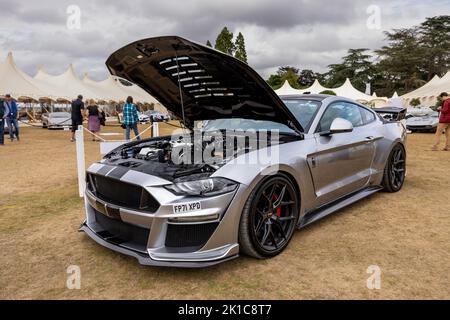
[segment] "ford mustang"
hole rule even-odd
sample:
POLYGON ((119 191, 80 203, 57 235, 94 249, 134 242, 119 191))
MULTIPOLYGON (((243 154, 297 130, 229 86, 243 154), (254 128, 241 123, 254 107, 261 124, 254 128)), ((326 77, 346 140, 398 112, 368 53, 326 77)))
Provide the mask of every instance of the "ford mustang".
POLYGON ((245 254, 260 259, 273 257, 285 250, 295 231, 378 191, 397 192, 403 187, 406 170, 406 130, 402 122, 385 120, 373 110, 352 100, 336 96, 320 95, 298 95, 279 97, 257 73, 245 63, 211 48, 176 36, 169 36, 141 40, 130 44, 113 53, 105 63, 112 74, 137 84, 157 99, 172 113, 179 118, 183 128, 174 134, 124 144, 113 150, 99 162, 92 165, 87 169, 85 199, 86 218, 80 229, 100 245, 138 259, 141 264, 159 266, 190 267, 210 266, 245 254))

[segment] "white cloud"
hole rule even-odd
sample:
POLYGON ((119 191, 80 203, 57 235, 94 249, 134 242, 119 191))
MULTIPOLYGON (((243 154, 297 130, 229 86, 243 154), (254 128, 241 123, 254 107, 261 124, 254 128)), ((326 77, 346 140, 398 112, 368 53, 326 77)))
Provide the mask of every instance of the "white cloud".
POLYGON ((4 57, 8 51, 12 51, 20 67, 30 74, 35 73, 39 65, 43 65, 46 70, 54 74, 63 72, 73 62, 80 75, 87 71, 92 78, 103 79, 107 73, 104 62, 110 53, 122 46, 140 38, 169 34, 183 36, 199 42, 213 41, 225 24, 235 33, 241 31, 245 36, 250 65, 265 77, 281 65, 291 65, 323 72, 328 64, 337 63, 347 49, 364 47, 375 49, 382 45, 384 37, 382 31, 402 27, 408 27, 421 22, 426 17, 448 13, 449 0, 438 0, 423 2, 411 0, 316 1, 312 0, 245 1, 241 0, 215 1, 176 1, 172 0, 156 1, 90 1, 86 0, 70 1, 44 0, 31 2, 23 0, 2 0, 0 7, 2 14, 0 21, 0 54, 4 57), (81 8, 81 30, 68 30, 66 26, 66 7, 73 4, 81 8), (370 30, 366 28, 367 7, 373 4, 381 7, 381 30, 370 30))

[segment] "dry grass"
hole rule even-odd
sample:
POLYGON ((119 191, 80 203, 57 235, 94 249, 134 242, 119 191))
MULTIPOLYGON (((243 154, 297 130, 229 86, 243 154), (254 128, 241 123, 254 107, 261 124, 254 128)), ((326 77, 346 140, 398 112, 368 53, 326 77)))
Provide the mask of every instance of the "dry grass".
MULTIPOLYGON (((449 167, 450 153, 428 151, 433 135, 417 134, 409 136, 408 148, 409 156, 407 181, 402 191, 396 194, 379 193, 303 230, 297 232, 286 251, 274 259, 261 261, 243 257, 212 268, 196 270, 145 267, 138 264, 136 260, 113 252, 98 245, 77 230, 84 217, 82 201, 77 197, 75 151, 75 145, 69 142, 69 132, 24 128, 21 143, 9 143, 0 149, 0 167, 4 169, 0 194, 0 299, 68 299, 113 298, 126 299, 208 299, 213 298, 236 299, 288 299, 341 298, 384 299, 398 298, 413 299, 450 298, 450 203, 448 199, 450 182, 449 167), (66 268, 70 265, 79 265, 82 273, 81 290, 66 289, 66 268), (373 264, 380 266, 382 273, 381 290, 366 289, 367 267, 373 264)), ((87 164, 99 158, 98 143, 86 140, 87 164)), ((122 132, 120 128, 108 127, 108 131, 122 132)))

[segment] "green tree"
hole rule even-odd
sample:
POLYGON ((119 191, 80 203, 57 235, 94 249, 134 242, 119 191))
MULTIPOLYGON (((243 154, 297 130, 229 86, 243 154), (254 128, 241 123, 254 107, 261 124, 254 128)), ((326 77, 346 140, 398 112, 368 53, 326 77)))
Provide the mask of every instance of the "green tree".
POLYGON ((428 18, 419 26, 420 38, 420 44, 424 50, 423 53, 424 62, 426 69, 426 80, 430 80, 436 73, 441 76, 445 74, 450 67, 450 15, 442 15, 444 16, 439 16, 428 18))
POLYGON ((346 78, 350 78, 352 80, 352 84, 359 90, 364 91, 366 83, 370 82, 373 71, 373 66, 371 60, 372 56, 368 53, 369 49, 363 48, 359 48, 357 49, 349 49, 346 56, 342 57, 342 62, 338 64, 333 64, 329 65, 329 71, 327 74, 327 78, 326 85, 330 87, 336 87, 341 85, 345 82, 346 78))
POLYGON ((319 93, 321 94, 332 95, 336 96, 336 93, 334 91, 330 90, 325 90, 319 93))
POLYGON ((309 69, 305 69, 300 72, 298 82, 302 87, 307 87, 311 86, 314 82, 316 78, 316 74, 311 70, 309 69))
POLYGON ((268 80, 267 81, 270 86, 274 89, 278 89, 285 81, 288 81, 291 87, 299 89, 300 88, 298 80, 299 78, 299 69, 291 66, 282 66, 277 70, 276 74, 274 74, 270 75, 268 80))
POLYGON ((210 41, 208 40, 207 39, 206 46, 212 47, 212 45, 210 41))
POLYGON ((215 43, 215 49, 221 51, 230 55, 233 55, 235 48, 235 46, 233 42, 233 33, 229 31, 227 27, 224 27, 218 36, 215 43))
POLYGON ((236 58, 246 63, 247 63, 247 55, 245 45, 245 41, 244 37, 241 32, 239 32, 235 42, 235 58, 236 58))
POLYGON ((374 51, 379 55, 380 61, 377 66, 378 71, 381 76, 382 81, 380 85, 386 86, 390 92, 397 91, 401 94, 408 92, 424 84, 421 75, 423 72, 424 51, 419 41, 419 29, 416 27, 403 29, 395 29, 389 32, 385 32, 388 41, 388 45, 384 46, 381 49, 374 51))
POLYGON ((281 76, 277 74, 271 74, 266 82, 274 89, 276 89, 280 88, 283 83, 281 76))

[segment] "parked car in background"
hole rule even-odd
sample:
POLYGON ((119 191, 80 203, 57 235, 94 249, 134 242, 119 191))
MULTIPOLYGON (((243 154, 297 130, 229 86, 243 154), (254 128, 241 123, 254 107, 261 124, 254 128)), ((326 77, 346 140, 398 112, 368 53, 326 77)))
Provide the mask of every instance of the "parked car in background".
POLYGON ((157 122, 168 121, 170 120, 170 116, 167 114, 159 111, 153 110, 149 110, 144 112, 149 117, 152 122, 157 122))
POLYGON ((422 114, 417 113, 407 118, 406 123, 406 128, 412 132, 420 131, 427 132, 436 132, 439 121, 439 113, 435 111, 433 111, 422 114))
POLYGON ((147 114, 143 113, 139 113, 139 114, 138 118, 140 123, 143 124, 149 123, 151 119, 150 118, 147 114))
POLYGON ((121 253, 135 257, 141 264, 176 267, 199 267, 213 265, 244 254, 260 259, 274 257, 286 248, 295 230, 306 226, 378 191, 395 192, 402 188, 406 171, 406 128, 396 120, 387 121, 377 116, 376 112, 355 101, 338 96, 312 95, 278 96, 262 78, 249 65, 209 47, 178 37, 158 37, 135 42, 115 52, 106 62, 111 73, 133 82, 137 82, 179 118, 188 129, 197 130, 184 135, 164 136, 123 144, 89 167, 86 177, 85 206, 86 218, 80 229, 99 244, 121 253), (173 71, 178 67, 183 68, 178 72, 173 71))
POLYGON ((42 128, 55 129, 71 128, 71 114, 67 112, 52 112, 50 113, 46 113, 42 114, 42 128))
POLYGON ((423 106, 418 106, 416 107, 409 107, 407 110, 407 114, 406 118, 419 115, 419 116, 432 113, 434 110, 429 107, 423 106))
MULTIPOLYGON (((151 119, 147 114, 143 113, 139 113, 138 115, 138 119, 139 123, 143 124, 148 123, 152 120, 151 119)), ((123 113, 119 113, 118 116, 118 120, 119 124, 123 123, 123 113)))

